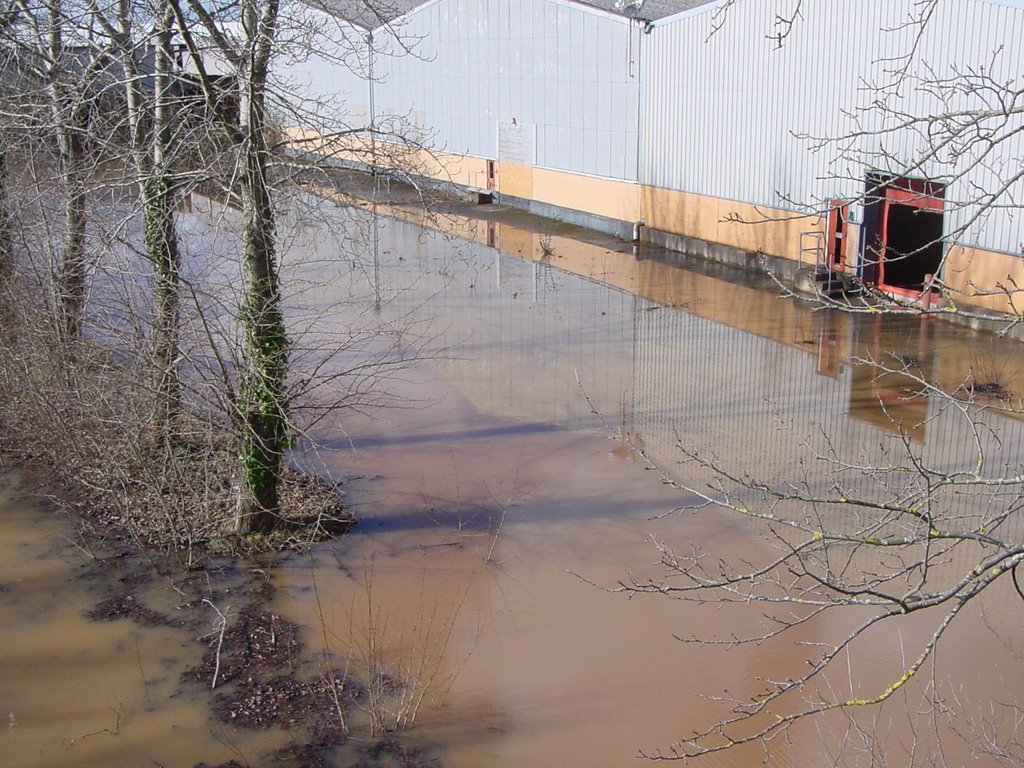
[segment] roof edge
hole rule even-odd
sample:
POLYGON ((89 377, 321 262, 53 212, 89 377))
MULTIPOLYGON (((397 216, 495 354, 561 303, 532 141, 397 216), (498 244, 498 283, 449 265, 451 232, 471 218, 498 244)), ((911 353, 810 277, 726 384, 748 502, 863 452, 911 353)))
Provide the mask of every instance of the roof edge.
POLYGON ((655 20, 651 22, 652 26, 659 27, 715 10, 729 3, 732 0, 712 0, 712 1, 698 7, 686 10, 655 20))
MULTIPOLYGON (((632 19, 624 15, 592 5, 585 0, 542 0, 557 5, 574 8, 606 18, 626 23, 641 21, 638 19, 632 19)), ((426 9, 443 1, 444 0, 425 0, 424 2, 397 17, 392 21, 382 25, 374 30, 384 28, 392 24, 397 24, 426 9)))

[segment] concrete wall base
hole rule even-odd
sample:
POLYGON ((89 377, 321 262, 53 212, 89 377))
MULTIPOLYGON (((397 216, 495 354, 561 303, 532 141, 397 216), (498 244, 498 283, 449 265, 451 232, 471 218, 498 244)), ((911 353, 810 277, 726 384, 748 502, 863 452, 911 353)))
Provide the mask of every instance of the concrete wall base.
POLYGON ((996 334, 1024 342, 1024 325, 1014 322, 1013 318, 982 309, 977 309, 966 303, 963 306, 963 312, 942 312, 938 316, 944 320, 976 331, 996 334))
POLYGON ((791 284, 795 279, 799 264, 795 261, 755 252, 747 251, 731 246, 710 242, 687 236, 644 227, 642 231, 642 240, 667 249, 697 256, 710 261, 734 266, 747 271, 773 275, 782 282, 791 284))
POLYGON ((598 215, 533 200, 529 200, 505 194, 496 194, 495 202, 523 209, 538 216, 555 220, 612 235, 628 242, 632 240, 633 223, 618 220, 598 215))

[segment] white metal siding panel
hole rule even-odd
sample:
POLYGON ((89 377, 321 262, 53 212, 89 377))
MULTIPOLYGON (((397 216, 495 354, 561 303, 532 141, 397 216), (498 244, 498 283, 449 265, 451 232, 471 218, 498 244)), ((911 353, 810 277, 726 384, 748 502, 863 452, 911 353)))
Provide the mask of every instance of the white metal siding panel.
MULTIPOLYGON (((781 49, 769 38, 775 17, 791 11, 792 3, 779 0, 743 0, 731 8, 726 25, 709 40, 711 14, 691 16, 660 26, 646 38, 646 61, 643 182, 657 186, 790 209, 818 208, 827 198, 855 196, 862 191, 865 168, 873 166, 895 171, 925 148, 923 137, 907 130, 886 134, 882 155, 877 131, 894 128, 895 120, 870 107, 894 62, 884 60, 910 48, 913 31, 903 23, 913 10, 913 0, 861 0, 857 3, 804 2, 801 15, 781 49), (812 138, 854 135, 860 127, 864 134, 847 143, 853 152, 844 157, 833 143, 815 152, 812 138)), ((1024 46, 1024 10, 995 5, 983 0, 943 0, 928 27, 898 98, 890 102, 895 111, 918 115, 937 114, 948 108, 978 108, 978 94, 966 94, 959 102, 944 105, 915 83, 927 66, 942 75, 984 66, 997 79, 1020 81, 1019 52, 1024 46)), ((948 193, 952 202, 969 203, 974 189, 993 190, 1023 165, 1024 139, 1018 137, 994 150, 989 162, 964 174, 965 163, 933 162, 922 166, 920 175, 954 180, 948 193)), ((968 205, 950 212, 949 229, 966 228, 960 241, 995 250, 1019 252, 1022 236, 1018 219, 1003 211, 976 221, 978 210, 968 205)), ((1018 181, 1011 191, 1016 202, 1024 198, 1024 183, 1018 181)))
POLYGON ((368 89, 366 79, 368 56, 363 31, 324 13, 302 6, 290 6, 282 13, 289 14, 281 23, 286 26, 293 23, 300 28, 315 27, 320 33, 325 52, 310 54, 303 39, 296 41, 294 50, 289 43, 282 43, 273 72, 274 92, 287 95, 286 101, 276 106, 282 113, 281 118, 290 126, 314 127, 324 131, 335 131, 364 126, 368 113, 368 89))
POLYGON ((390 114, 401 115, 411 110, 423 113, 435 149, 495 158, 497 124, 513 120, 537 126, 537 164, 543 167, 614 178, 637 179, 637 161, 624 152, 639 142, 636 106, 640 87, 639 77, 630 77, 627 47, 630 23, 624 19, 598 13, 585 7, 548 0, 444 0, 405 17, 400 34, 415 43, 414 54, 383 57, 377 66, 382 78, 376 89, 377 102, 390 114))

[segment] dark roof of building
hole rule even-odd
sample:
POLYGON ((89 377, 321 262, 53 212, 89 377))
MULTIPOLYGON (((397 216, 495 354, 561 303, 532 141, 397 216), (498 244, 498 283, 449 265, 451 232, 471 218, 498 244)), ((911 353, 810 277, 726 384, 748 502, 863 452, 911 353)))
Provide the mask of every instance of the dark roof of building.
MULTIPOLYGON (((366 29, 375 29, 398 18, 424 4, 427 0, 303 0, 306 4, 324 11, 366 29)), ((715 0, 647 0, 638 15, 646 20, 657 20, 684 11, 693 9, 710 3, 715 0)), ((587 5, 615 13, 615 0, 573 0, 583 5, 587 5)))

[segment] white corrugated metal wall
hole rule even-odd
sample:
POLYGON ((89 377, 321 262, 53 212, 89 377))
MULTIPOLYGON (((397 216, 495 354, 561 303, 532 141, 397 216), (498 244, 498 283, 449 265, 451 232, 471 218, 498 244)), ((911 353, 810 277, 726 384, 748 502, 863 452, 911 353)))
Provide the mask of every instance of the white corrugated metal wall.
MULTIPOLYGON (((798 210, 834 197, 854 197, 864 189, 864 171, 871 167, 896 171, 923 147, 922 139, 907 130, 886 135, 883 148, 893 159, 880 158, 878 129, 893 127, 872 104, 895 54, 910 50, 916 27, 905 23, 919 4, 911 0, 860 0, 856 3, 806 2, 782 48, 771 38, 778 17, 792 14, 793 0, 742 0, 730 9, 724 25, 711 39, 712 11, 668 20, 647 37, 643 183, 721 198, 798 210), (814 152, 813 142, 798 136, 833 137, 855 133, 859 128, 867 133, 844 144, 845 154, 833 143, 814 152)), ((940 76, 984 68, 996 81, 1008 81, 1020 88, 1019 52, 1024 46, 1024 11, 979 0, 942 0, 922 39, 908 77, 901 78, 901 97, 890 103, 899 111, 917 116, 982 104, 976 92, 945 103, 917 86, 914 76, 930 68, 940 76)), ((964 173, 969 156, 950 164, 948 155, 925 164, 917 175, 954 180, 948 195, 954 203, 970 200, 978 190, 998 190, 1005 178, 1020 172, 1024 141, 1019 135, 992 151, 984 164, 964 173)), ((1010 211, 997 211, 966 227, 962 242, 1000 251, 1019 252, 1022 238, 1019 222, 1010 211)), ((947 227, 957 229, 977 213, 970 205, 951 212, 947 227)), ((1024 183, 1016 182, 1005 199, 1018 202, 1024 197, 1024 183)), ((1014 125, 1024 126, 1019 115, 1014 125)))
POLYGON ((368 123, 369 108, 368 93, 369 58, 366 31, 321 12, 293 2, 282 7, 282 34, 276 52, 272 74, 274 85, 272 92, 281 95, 280 101, 272 106, 287 126, 324 131, 335 131, 365 127, 368 123))
POLYGON ((615 16, 561 0, 440 0, 422 7, 402 20, 401 32, 405 40, 415 43, 411 54, 391 45, 390 54, 378 57, 376 99, 380 114, 406 115, 427 129, 434 149, 497 159, 497 128, 499 122, 536 125, 536 165, 609 178, 636 180, 638 169, 638 116, 640 92, 638 26, 615 16), (630 65, 629 37, 632 33, 634 66, 630 65))

